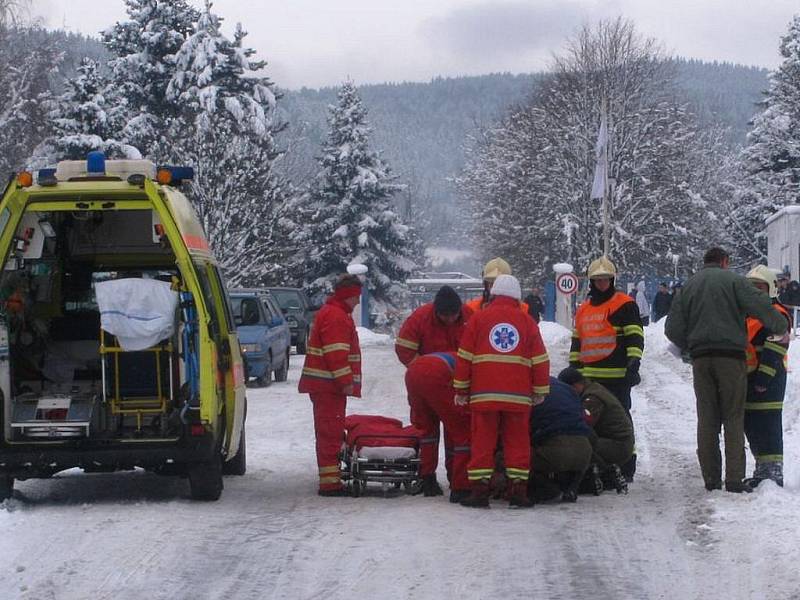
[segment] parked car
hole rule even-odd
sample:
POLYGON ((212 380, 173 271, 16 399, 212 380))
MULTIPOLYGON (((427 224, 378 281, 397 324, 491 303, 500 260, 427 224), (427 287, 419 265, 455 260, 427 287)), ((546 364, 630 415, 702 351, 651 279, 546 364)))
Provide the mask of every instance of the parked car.
POLYGON ((106 160, 102 153, 92 152, 85 161, 61 161, 56 168, 21 173, 9 182, 0 201, 0 256, 5 256, 0 288, 6 295, 0 311, 0 501, 12 496, 15 479, 45 478, 76 466, 89 473, 141 468, 160 473, 187 477, 193 499, 216 500, 223 490, 223 474, 244 475, 246 468, 245 423, 246 406, 244 365, 222 275, 191 202, 179 191, 180 180, 192 177, 190 168, 157 167, 147 160, 106 160))
POLYGON ((278 287, 269 287, 268 289, 287 318, 291 333, 291 340, 296 349, 298 354, 305 354, 311 326, 315 315, 319 307, 311 302, 304 290, 300 288, 278 287))
POLYGON ((273 372, 276 382, 287 381, 291 348, 289 323, 269 292, 263 289, 235 289, 230 291, 231 305, 247 369, 247 377, 255 379, 256 385, 265 386, 270 384, 273 372))

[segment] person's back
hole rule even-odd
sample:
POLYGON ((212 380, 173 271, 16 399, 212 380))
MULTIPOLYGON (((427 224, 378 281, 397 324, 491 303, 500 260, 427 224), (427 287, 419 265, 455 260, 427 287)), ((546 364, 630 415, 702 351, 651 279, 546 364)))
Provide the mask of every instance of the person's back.
POLYGON ((767 328, 776 333, 784 333, 786 329, 785 319, 772 308, 766 295, 752 287, 744 277, 714 264, 707 264, 683 286, 681 294, 674 299, 665 327, 666 336, 682 349, 688 349, 692 357, 721 352, 744 357, 747 340, 745 319, 748 314, 759 317, 767 328))

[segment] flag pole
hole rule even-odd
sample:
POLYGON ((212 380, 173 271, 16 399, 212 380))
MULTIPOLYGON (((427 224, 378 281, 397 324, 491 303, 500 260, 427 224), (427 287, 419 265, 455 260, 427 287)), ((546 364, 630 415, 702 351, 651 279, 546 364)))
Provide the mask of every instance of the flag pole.
POLYGON ((607 125, 607 137, 603 152, 604 170, 606 174, 603 193, 603 235, 604 239, 603 252, 604 256, 609 257, 610 253, 610 212, 609 208, 610 198, 610 178, 608 173, 609 163, 609 148, 611 136, 610 126, 608 124, 607 105, 604 99, 602 107, 602 115, 601 119, 606 121, 607 125))

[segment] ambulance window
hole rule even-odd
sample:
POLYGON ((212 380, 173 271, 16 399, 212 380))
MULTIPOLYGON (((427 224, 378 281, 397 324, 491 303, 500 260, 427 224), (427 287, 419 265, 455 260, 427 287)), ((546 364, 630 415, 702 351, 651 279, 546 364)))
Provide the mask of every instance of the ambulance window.
POLYGON ((200 285, 202 290, 203 300, 209 314, 209 326, 210 336, 215 340, 219 340, 220 334, 220 320, 217 306, 212 289, 212 286, 207 272, 204 265, 200 264, 196 264, 196 271, 200 285))
POLYGON ((223 309, 223 314, 226 321, 227 329, 228 332, 235 332, 235 325, 233 315, 231 311, 230 304, 227 300, 226 287, 221 274, 217 268, 210 267, 210 271, 215 281, 216 286, 219 292, 219 296, 223 309))

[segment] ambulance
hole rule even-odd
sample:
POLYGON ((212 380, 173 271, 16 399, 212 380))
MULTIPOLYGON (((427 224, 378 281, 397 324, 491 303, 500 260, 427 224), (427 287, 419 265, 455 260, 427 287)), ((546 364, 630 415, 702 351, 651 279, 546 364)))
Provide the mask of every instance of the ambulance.
POLYGON ((246 468, 245 416, 246 410, 244 366, 224 281, 197 215, 179 186, 193 175, 189 167, 158 167, 146 160, 107 160, 101 152, 91 152, 85 161, 61 161, 56 168, 16 174, 9 182, 0 202, 0 256, 3 268, 0 278, 0 501, 12 496, 15 480, 46 478, 67 469, 79 468, 86 472, 109 472, 139 468, 161 474, 187 477, 193 499, 218 500, 223 488, 223 474, 244 475, 246 468))

